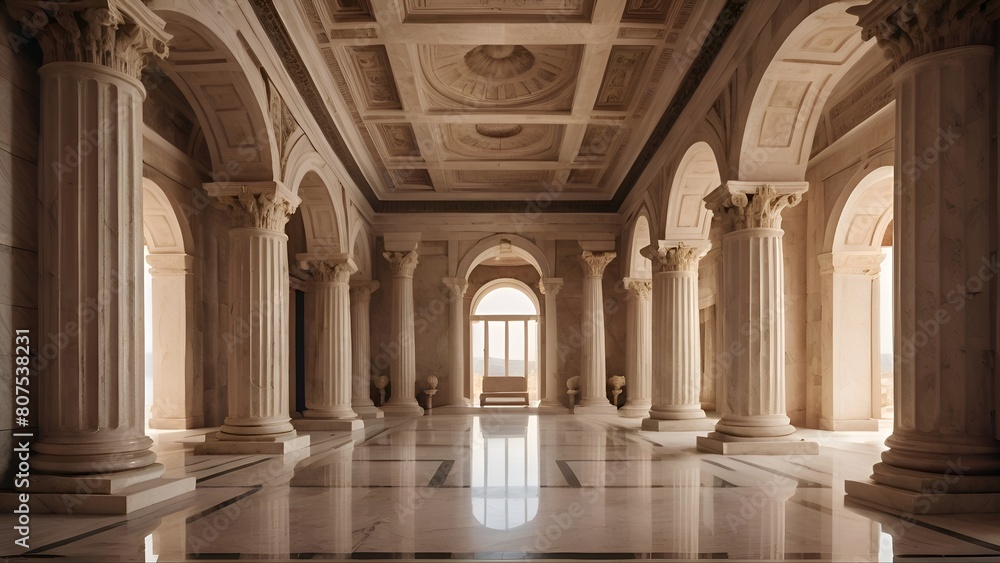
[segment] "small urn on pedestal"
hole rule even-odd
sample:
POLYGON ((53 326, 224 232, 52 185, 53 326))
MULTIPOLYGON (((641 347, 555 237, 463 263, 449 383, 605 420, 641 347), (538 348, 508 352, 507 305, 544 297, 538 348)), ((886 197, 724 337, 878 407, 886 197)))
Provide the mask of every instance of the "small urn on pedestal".
POLYGON ((386 388, 388 387, 390 380, 388 375, 383 374, 374 377, 373 382, 375 386, 379 393, 379 405, 380 407, 384 405, 386 400, 385 396, 386 392, 386 388))
POLYGON ((427 414, 429 414, 432 409, 432 403, 433 397, 438 391, 437 387, 439 382, 438 378, 433 375, 429 375, 426 380, 427 382, 427 388, 423 391, 427 397, 427 414))
POLYGON ((612 388, 612 392, 613 398, 612 402, 617 409, 618 406, 618 396, 622 393, 622 389, 625 385, 626 381, 625 377, 621 375, 614 375, 608 378, 608 383, 612 388))
POLYGON ((572 411, 575 404, 576 399, 580 392, 581 382, 580 376, 575 376, 568 379, 566 383, 567 387, 567 393, 569 397, 569 406, 572 411))

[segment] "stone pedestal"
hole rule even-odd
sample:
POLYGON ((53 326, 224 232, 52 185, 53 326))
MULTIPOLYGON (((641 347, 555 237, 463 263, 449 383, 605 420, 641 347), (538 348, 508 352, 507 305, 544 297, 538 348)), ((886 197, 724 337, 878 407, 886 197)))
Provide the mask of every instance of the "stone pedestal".
POLYGON ((289 355, 287 237, 282 230, 298 204, 300 199, 277 182, 253 183, 212 183, 205 186, 210 195, 219 199, 229 212, 231 219, 229 258, 229 327, 223 338, 227 343, 228 367, 228 414, 220 431, 195 448, 196 454, 234 454, 287 453, 309 446, 309 436, 298 436, 288 415, 289 355))
POLYGON ((584 271, 582 303, 582 332, 583 336, 582 383, 580 403, 574 407, 574 414, 617 414, 617 408, 611 404, 606 395, 606 361, 604 307, 602 278, 605 268, 617 255, 613 252, 593 252, 585 249, 579 259, 584 271))
POLYGON ((652 404, 652 302, 651 298, 652 280, 627 278, 623 281, 628 292, 626 317, 626 370, 628 398, 625 405, 618 410, 619 416, 633 418, 647 417, 652 404))
POLYGON ((410 252, 384 252, 383 256, 389 263, 392 270, 393 280, 391 308, 390 376, 391 386, 391 398, 382 408, 386 416, 422 416, 424 411, 415 398, 415 338, 413 288, 413 275, 419 260, 415 246, 410 252))
POLYGON ((352 408, 362 420, 373 420, 383 418, 384 414, 374 403, 371 398, 370 304, 372 293, 379 288, 379 282, 367 280, 350 281, 352 352, 352 408))
POLYGON ((350 312, 349 277, 358 270, 350 255, 334 254, 327 256, 301 254, 297 257, 303 269, 309 270, 313 277, 311 291, 306 293, 307 337, 305 409, 302 419, 295 420, 293 424, 299 430, 353 431, 363 428, 363 423, 352 408, 352 342, 350 312))
POLYGON ((996 368, 996 255, 995 180, 990 178, 997 159, 990 136, 997 96, 993 89, 995 69, 991 24, 979 10, 986 2, 971 2, 957 13, 940 4, 911 6, 924 26, 914 27, 897 12, 900 2, 881 2, 853 8, 866 38, 876 37, 880 46, 895 59, 897 185, 894 195, 894 268, 896 279, 894 322, 895 386, 894 429, 870 482, 846 482, 847 499, 893 513, 922 514, 981 512, 1000 512, 1000 445, 995 418, 996 368))
POLYGON ((543 352, 541 359, 542 371, 544 375, 543 396, 539 404, 539 412, 554 413, 564 413, 569 411, 563 403, 563 387, 560 383, 559 378, 558 316, 557 311, 557 297, 564 281, 560 278, 542 278, 538 284, 539 291, 544 295, 544 306, 542 322, 543 352))
POLYGON ((701 241, 661 241, 642 250, 642 255, 651 260, 654 270, 652 285, 652 337, 656 345, 653 354, 653 403, 648 416, 642 422, 642 429, 653 431, 681 431, 710 430, 712 426, 700 404, 701 376, 701 361, 698 286, 698 262, 710 248, 709 244, 701 241))
MULTIPOLYGON (((140 2, 120 0, 41 7, 36 3, 14 0, 6 3, 12 16, 33 31, 43 51, 44 63, 40 69, 39 200, 39 336, 37 340, 38 417, 40 437, 32 444, 30 498, 31 512, 60 512, 124 514, 194 490, 194 479, 161 479, 163 469, 150 449, 153 441, 144 434, 144 372, 142 244, 142 104, 146 93, 139 77, 149 55, 163 58, 167 52, 164 22, 140 2), (54 22, 39 29, 31 24, 38 20, 54 22), (101 48, 86 48, 85 39, 101 48)), ((18 493, 0 494, 0 504, 6 512, 18 505, 18 493)), ((14 437, 16 447, 28 447, 29 438, 14 437)))
POLYGON ((808 187, 806 183, 787 182, 768 185, 744 182, 728 182, 705 197, 708 206, 723 223, 726 233, 723 237, 723 270, 727 278, 724 287, 725 340, 723 346, 729 366, 724 365, 724 400, 721 406, 722 417, 709 437, 698 437, 698 449, 717 453, 802 454, 818 453, 818 443, 797 440, 794 436, 795 430, 785 413, 785 381, 784 278, 782 244, 781 213, 785 207, 797 204, 808 187))
POLYGON ((197 326, 195 315, 197 304, 195 294, 194 257, 183 254, 152 254, 146 257, 152 281, 154 329, 153 368, 154 401, 148 427, 156 429, 190 429, 204 426, 203 401, 203 383, 201 375, 201 359, 195 348, 196 337, 187 332, 197 326))
POLYGON ((465 396, 466 369, 465 354, 465 334, 466 322, 464 312, 464 297, 468 284, 464 278, 445 278, 443 281, 447 289, 450 306, 449 329, 449 406, 466 407, 471 405, 471 401, 465 396))

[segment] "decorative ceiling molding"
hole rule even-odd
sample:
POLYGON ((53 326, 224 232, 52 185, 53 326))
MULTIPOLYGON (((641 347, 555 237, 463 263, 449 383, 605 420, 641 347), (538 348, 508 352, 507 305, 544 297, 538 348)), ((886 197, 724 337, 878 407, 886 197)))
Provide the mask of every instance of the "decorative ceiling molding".
MULTIPOLYGON (((716 19, 705 41, 685 75, 667 107, 610 200, 562 200, 557 196, 564 191, 578 190, 583 179, 593 180, 601 170, 577 166, 572 168, 568 180, 561 181, 548 170, 527 171, 534 179, 548 179, 529 192, 539 197, 516 200, 380 200, 362 171, 334 120, 300 53, 296 48, 272 0, 250 0, 253 9, 270 41, 334 152, 343 164, 351 179, 376 213, 539 213, 616 213, 667 136, 710 68, 724 43, 745 9, 748 0, 728 0, 716 19)), ((430 175, 425 168, 388 169, 386 173, 397 183, 397 191, 407 192, 433 190, 430 175)), ((406 21, 419 21, 411 18, 422 7, 436 6, 442 13, 450 10, 460 18, 460 9, 454 0, 407 0, 407 10, 406 21), (440 8, 449 2, 455 6, 446 9, 440 8)), ((457 170, 445 170, 447 174, 462 182, 458 191, 488 192, 491 183, 515 178, 483 177, 481 183, 470 182, 457 170)), ((637 13, 636 18, 647 22, 656 15, 637 13)), ((505 3, 500 0, 489 0, 513 8, 518 8, 518 2, 505 3)), ((521 56, 518 63, 507 66, 515 69, 527 61, 521 56)), ((458 54, 463 62, 471 47, 458 54)), ((573 17, 559 16, 559 21, 573 21, 573 17)), ((620 154, 626 140, 617 140, 620 154)), ((512 22, 527 21, 512 15, 512 22)), ((642 6, 646 2, 632 3, 628 6, 642 6)), ((664 7, 665 18, 670 10, 664 7)), ((478 132, 485 139, 491 137, 478 132)))

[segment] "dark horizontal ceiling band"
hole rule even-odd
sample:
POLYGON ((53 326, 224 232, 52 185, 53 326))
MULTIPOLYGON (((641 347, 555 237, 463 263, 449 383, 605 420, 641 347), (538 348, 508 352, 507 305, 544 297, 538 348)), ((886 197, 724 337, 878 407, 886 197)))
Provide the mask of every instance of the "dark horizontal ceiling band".
POLYGON ((614 213, 618 211, 693 96, 743 12, 748 0, 728 0, 714 23, 698 53, 667 108, 610 201, 568 201, 547 197, 544 192, 533 198, 510 201, 423 200, 419 201, 380 200, 360 168, 330 112, 278 13, 273 0, 250 0, 256 15, 282 62, 330 145, 363 195, 376 213, 494 213, 499 214, 536 213, 614 213))

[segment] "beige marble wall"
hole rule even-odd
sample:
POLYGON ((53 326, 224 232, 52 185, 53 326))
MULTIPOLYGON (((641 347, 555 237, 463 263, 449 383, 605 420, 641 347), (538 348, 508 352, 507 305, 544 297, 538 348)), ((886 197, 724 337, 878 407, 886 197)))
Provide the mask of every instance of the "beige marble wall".
MULTIPOLYGON (((36 222, 37 176, 38 62, 29 57, 25 51, 16 54, 10 41, 11 23, 4 17, 0 17, 0 100, 8 110, 0 121, 0 385, 4 391, 0 395, 0 452, 9 452, 11 448, 11 432, 13 428, 13 402, 11 394, 13 379, 14 334, 17 329, 31 329, 32 344, 41 346, 37 329, 37 226, 36 222)), ((10 476, 10 455, 2 455, 0 461, 0 483, 8 483, 10 476)))

